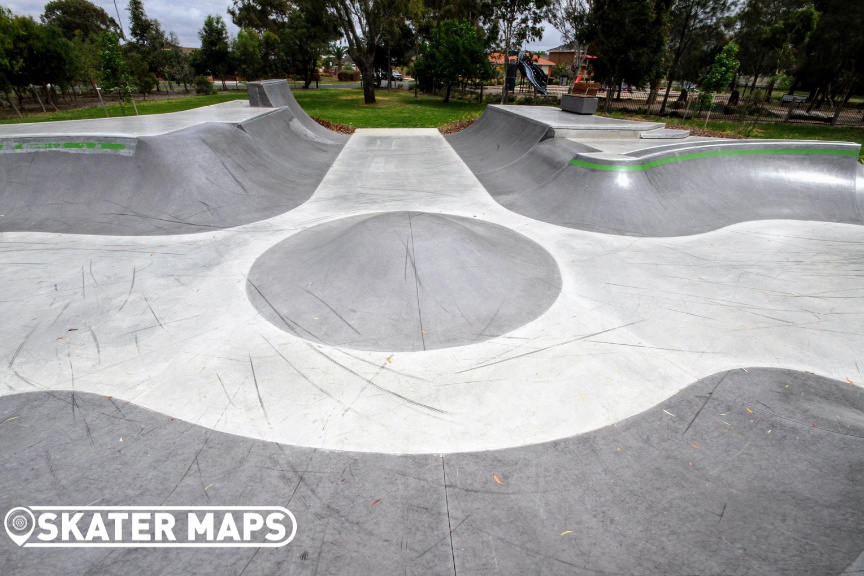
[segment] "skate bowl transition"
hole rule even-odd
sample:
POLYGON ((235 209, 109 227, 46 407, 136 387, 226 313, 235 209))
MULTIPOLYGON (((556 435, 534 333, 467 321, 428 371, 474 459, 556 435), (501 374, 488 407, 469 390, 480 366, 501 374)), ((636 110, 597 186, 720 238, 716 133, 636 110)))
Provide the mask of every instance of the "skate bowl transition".
POLYGON ((492 106, 467 130, 443 137, 436 129, 360 129, 350 136, 328 131, 302 110, 285 81, 249 82, 247 100, 159 116, 0 126, 0 514, 24 506, 285 506, 296 519, 296 536, 283 547, 148 550, 19 548, 26 534, 13 524, 0 539, 3 568, 13 575, 95 574, 514 574, 860 574, 864 569, 864 176, 857 143, 700 139, 655 123, 584 117, 545 107, 492 106))
MULTIPOLYGON (((517 213, 562 226, 597 232, 637 236, 678 236, 701 233, 749 220, 792 219, 864 224, 864 167, 857 162, 860 146, 852 143, 785 141, 713 140, 668 144, 612 155, 592 147, 590 142, 612 132, 621 136, 620 124, 600 122, 587 126, 559 126, 557 130, 548 118, 556 112, 548 110, 540 120, 519 113, 518 107, 491 106, 478 122, 464 131, 448 136, 449 142, 499 204, 517 213), (591 137, 578 142, 566 138, 575 132, 583 136, 593 129, 591 137)), ((642 130, 657 130, 656 125, 647 125, 642 130)), ((557 112, 558 118, 571 116, 564 112, 557 112)))

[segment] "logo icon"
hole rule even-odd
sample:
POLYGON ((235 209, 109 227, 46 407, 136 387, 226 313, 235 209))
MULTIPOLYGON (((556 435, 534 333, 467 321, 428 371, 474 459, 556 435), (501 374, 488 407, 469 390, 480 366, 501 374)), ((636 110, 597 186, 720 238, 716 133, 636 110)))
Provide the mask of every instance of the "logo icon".
POLYGON ((283 547, 292 541, 297 531, 297 521, 290 511, 280 506, 32 506, 13 508, 6 513, 4 523, 8 536, 20 547, 122 547, 126 548, 187 547, 283 547))
POLYGON ((4 520, 4 524, 8 535, 18 546, 22 546, 29 538, 33 532, 35 527, 35 518, 32 512, 28 508, 22 507, 18 507, 10 510, 6 515, 4 520))

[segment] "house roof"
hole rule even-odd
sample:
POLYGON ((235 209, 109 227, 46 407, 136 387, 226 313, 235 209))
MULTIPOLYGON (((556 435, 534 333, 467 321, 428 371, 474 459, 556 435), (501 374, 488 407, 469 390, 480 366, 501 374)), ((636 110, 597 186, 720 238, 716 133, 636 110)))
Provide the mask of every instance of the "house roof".
MULTIPOLYGON (((532 54, 532 61, 539 66, 555 66, 556 63, 544 58, 532 54)), ((499 52, 493 52, 489 54, 489 62, 495 64, 503 64, 503 54, 499 52)), ((512 63, 516 63, 516 56, 510 56, 508 60, 512 63)))

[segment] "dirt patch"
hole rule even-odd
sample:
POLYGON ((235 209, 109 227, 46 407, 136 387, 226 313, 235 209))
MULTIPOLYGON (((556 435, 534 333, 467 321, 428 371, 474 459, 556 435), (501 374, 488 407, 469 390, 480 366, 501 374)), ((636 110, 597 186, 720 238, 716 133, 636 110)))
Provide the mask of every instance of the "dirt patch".
POLYGON ((747 139, 746 137, 739 134, 727 132, 722 132, 696 128, 680 124, 671 123, 667 123, 665 128, 672 129, 690 130, 690 136, 733 139, 747 139))
POLYGON ((349 135, 355 132, 356 128, 352 126, 341 124, 331 122, 314 117, 312 117, 317 123, 327 128, 336 132, 349 135))
POLYGON ((443 134, 450 134, 458 132, 463 130, 467 128, 476 122, 477 118, 474 118, 466 120, 462 120, 446 124, 438 128, 439 132, 443 134))

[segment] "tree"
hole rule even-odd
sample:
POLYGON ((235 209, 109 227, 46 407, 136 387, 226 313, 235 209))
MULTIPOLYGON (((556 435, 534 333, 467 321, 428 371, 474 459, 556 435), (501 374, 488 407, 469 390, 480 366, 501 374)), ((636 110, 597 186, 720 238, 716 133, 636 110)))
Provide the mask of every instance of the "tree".
POLYGON ((855 88, 861 89, 864 85, 864 4, 858 0, 817 0, 815 6, 819 13, 818 23, 807 44, 807 55, 797 76, 811 87, 812 106, 816 103, 818 94, 820 102, 826 99, 831 99, 835 106, 832 124, 836 124, 843 107, 848 101, 855 88))
POLYGON ((101 33, 98 38, 100 65, 99 79, 103 89, 107 92, 116 92, 123 111, 122 104, 130 101, 134 102, 131 97, 130 76, 128 68, 121 49, 117 35, 109 31, 101 33))
POLYGON ((300 72, 304 79, 304 88, 308 88, 315 77, 318 61, 326 50, 330 42, 338 37, 336 22, 319 3, 312 6, 307 6, 303 9, 297 9, 290 12, 284 24, 279 31, 279 36, 284 60, 294 72, 300 72))
MULTIPOLYGON (((546 18, 560 33, 564 44, 572 46, 575 52, 573 64, 568 66, 567 73, 579 73, 583 57, 583 50, 587 47, 584 42, 589 28, 589 18, 594 0, 552 0, 546 12, 546 18)), ((558 73, 563 73, 559 69, 558 73)))
MULTIPOLYGON (((488 0, 483 15, 483 21, 487 24, 490 38, 494 38, 504 57, 505 68, 508 62, 510 52, 514 46, 520 46, 525 42, 542 39, 542 21, 550 0, 488 0)), ((501 103, 505 103, 506 97, 506 82, 502 90, 501 103)))
POLYGON ((329 48, 330 53, 336 62, 337 67, 337 71, 342 69, 342 63, 344 59, 347 54, 347 48, 339 44, 333 43, 329 48))
POLYGON ((193 80, 194 73, 190 64, 188 55, 181 48, 179 39, 175 33, 171 32, 168 38, 168 46, 164 55, 164 72, 171 88, 171 82, 182 83, 186 92, 189 92, 188 84, 193 80))
POLYGON ((208 15, 205 19, 204 25, 198 34, 201 41, 199 60, 200 72, 206 72, 215 77, 220 76, 224 90, 227 90, 225 75, 233 72, 231 64, 229 38, 226 25, 221 16, 208 15))
MULTIPOLYGON (((782 68, 791 64, 795 47, 806 43, 807 38, 815 27, 817 15, 809 0, 747 0, 742 10, 736 15, 735 22, 737 26, 736 39, 741 48, 742 71, 752 77, 751 95, 755 89, 758 79, 767 73, 774 79, 782 68)), ((773 87, 774 82, 770 80, 768 94, 773 87)))
POLYGON ((489 79, 492 75, 492 70, 487 58, 484 37, 477 28, 467 23, 453 20, 444 20, 433 32, 430 42, 422 48, 414 67, 418 82, 434 82, 443 84, 446 89, 444 103, 449 102, 451 89, 454 84, 473 79, 489 79))
POLYGON ((714 62, 710 69, 708 74, 701 84, 701 92, 699 96, 701 107, 708 107, 705 123, 706 128, 714 102, 714 93, 727 87, 731 82, 740 64, 736 57, 739 49, 737 45, 729 42, 715 58, 714 62))
POLYGON ((238 31, 237 36, 233 42, 231 48, 233 61, 236 63, 237 72, 241 77, 247 80, 255 80, 260 78, 264 73, 264 67, 262 57, 261 34, 256 30, 249 28, 243 28, 238 31))
POLYGON ((593 39, 597 58, 594 63, 595 74, 607 84, 606 111, 608 112, 613 94, 621 83, 640 85, 657 77, 661 62, 658 56, 665 46, 665 28, 672 0, 595 0, 590 16, 588 32, 593 39))
POLYGON ((253 30, 259 33, 262 65, 267 73, 275 75, 290 71, 302 74, 307 89, 314 79, 317 63, 331 41, 336 40, 339 36, 337 23, 322 3, 316 0, 234 0, 228 10, 233 22, 239 27, 253 30))
POLYGON ((720 21, 729 11, 729 0, 675 0, 671 11, 670 32, 668 47, 671 53, 666 73, 667 83, 660 113, 665 113, 673 81, 684 80, 688 76, 694 81, 699 74, 699 70, 707 63, 703 60, 707 54, 713 57, 715 44, 722 44, 722 33, 720 21))
POLYGON ((61 31, 65 38, 72 40, 77 37, 85 39, 104 31, 117 31, 119 28, 116 21, 107 14, 104 9, 95 5, 87 0, 52 0, 46 4, 41 19, 43 23, 53 26, 61 31))
POLYGON ((4 77, 6 85, 12 89, 22 104, 24 94, 29 91, 44 110, 44 105, 34 85, 42 88, 50 104, 56 109, 52 96, 55 92, 54 87, 68 87, 73 79, 72 43, 66 40, 58 29, 37 22, 30 17, 12 16, 9 12, 4 12, 5 40, 0 40, 0 44, 8 44, 4 51, 3 59, 6 63, 5 70, 0 75, 4 77))
POLYGON ((337 21, 343 36, 347 40, 348 52, 361 74, 364 92, 364 104, 375 104, 375 81, 374 66, 376 52, 382 37, 382 24, 389 5, 385 0, 326 0, 327 8, 337 21))
MULTIPOLYGON (((158 20, 147 17, 142 0, 129 0, 127 9, 130 14, 129 26, 130 30, 130 40, 126 46, 126 52, 137 53, 147 65, 149 71, 158 77, 164 77, 166 67, 170 59, 170 50, 169 41, 162 29, 158 20)), ((159 87, 157 82, 157 92, 159 87)))

